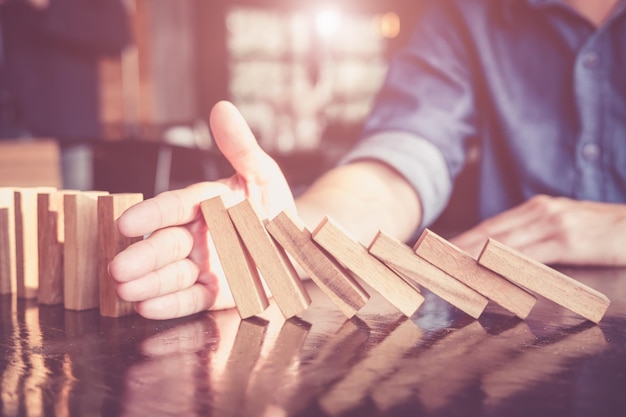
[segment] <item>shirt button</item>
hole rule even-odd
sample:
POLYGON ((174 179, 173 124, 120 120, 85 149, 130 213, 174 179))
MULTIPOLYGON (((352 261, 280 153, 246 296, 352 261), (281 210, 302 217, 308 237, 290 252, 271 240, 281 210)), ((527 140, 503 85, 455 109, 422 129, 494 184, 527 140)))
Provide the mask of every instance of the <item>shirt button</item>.
POLYGON ((583 146, 582 151, 582 155, 585 160, 589 162, 597 160, 600 155, 600 147, 596 144, 592 143, 588 143, 583 146))
POLYGON ((599 57, 597 53, 593 52, 589 52, 584 55, 583 54, 582 62, 585 68, 592 69, 598 66, 599 57))

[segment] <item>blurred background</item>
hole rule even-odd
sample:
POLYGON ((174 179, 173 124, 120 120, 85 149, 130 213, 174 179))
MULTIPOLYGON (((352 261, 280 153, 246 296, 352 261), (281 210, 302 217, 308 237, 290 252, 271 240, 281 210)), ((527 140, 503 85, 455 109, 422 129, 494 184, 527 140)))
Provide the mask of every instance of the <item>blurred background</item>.
MULTIPOLYGON (((123 151, 117 158, 130 157, 129 164, 137 180, 149 173, 161 174, 163 178, 144 178, 145 185, 136 184, 150 195, 149 186, 156 180, 156 192, 168 187, 177 187, 200 178, 218 178, 228 174, 229 167, 213 151, 207 120, 211 108, 219 99, 231 100, 242 112, 263 148, 278 159, 296 192, 341 155, 356 138, 375 94, 383 80, 389 56, 406 35, 417 10, 414 2, 402 1, 347 0, 331 2, 300 0, 131 0, 127 2, 135 41, 118 57, 101 62, 101 114, 104 125, 103 139, 114 141, 132 138, 141 139, 142 152, 157 152, 144 160, 145 164, 163 164, 171 156, 171 171, 167 182, 163 171, 157 172, 150 166, 137 167, 134 144, 127 143, 119 148, 132 147, 132 151, 123 151), (146 146, 145 141, 176 145, 171 155, 159 155, 158 147, 146 146), (189 160, 198 157, 201 163, 189 160)), ((130 186, 129 175, 111 175, 106 171, 111 155, 96 154, 96 186, 114 189, 130 186)))
POLYGON ((218 100, 229 99, 240 109, 263 148, 278 160, 296 194, 336 161, 353 144, 386 73, 389 58, 406 40, 420 11, 420 0, 343 0, 339 1, 295 0, 0 0, 2 25, 0 117, 19 121, 17 133, 4 131, 3 138, 50 138, 59 142, 65 168, 63 187, 118 192, 142 192, 146 198, 165 190, 231 175, 232 169, 215 148, 207 121, 211 108, 218 100))

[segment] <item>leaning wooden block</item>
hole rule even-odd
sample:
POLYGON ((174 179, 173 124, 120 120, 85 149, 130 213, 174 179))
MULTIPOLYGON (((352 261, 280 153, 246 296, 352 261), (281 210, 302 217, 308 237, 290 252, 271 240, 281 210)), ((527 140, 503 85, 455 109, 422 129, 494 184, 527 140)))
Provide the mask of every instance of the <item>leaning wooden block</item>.
POLYGON ((369 298, 367 293, 349 273, 314 243, 309 232, 300 220, 289 215, 285 212, 281 212, 266 224, 266 228, 274 238, 292 257, 302 268, 305 272, 317 285, 338 307, 348 318, 353 317, 366 303, 369 298))
POLYGON ((27 188, 17 188, 14 193, 15 213, 16 270, 17 297, 30 299, 37 298, 38 293, 39 279, 38 232, 38 220, 37 197, 39 193, 48 193, 53 192, 57 189, 49 187, 32 187, 27 188))
POLYGON ((424 298, 417 289, 409 284, 372 255, 368 253, 367 249, 356 240, 348 235, 339 225, 327 216, 312 233, 313 239, 340 262, 375 290, 408 317, 414 314, 423 302, 424 298))
POLYGON ((66 309, 80 311, 99 307, 99 281, 98 260, 100 256, 98 245, 98 197, 107 194, 107 192, 86 192, 64 193, 63 200, 64 221, 63 268, 63 302, 66 309))
POLYGON ((117 228, 116 222, 120 215, 128 208, 142 201, 144 196, 140 193, 122 193, 118 194, 104 195, 98 197, 97 207, 98 221, 98 246, 100 253, 98 265, 100 315, 107 317, 120 317, 131 314, 135 311, 132 303, 121 300, 117 294, 115 283, 108 273, 108 265, 115 255, 141 238, 129 238, 121 235, 117 228))
POLYGON ((414 246, 415 253, 427 261, 494 302, 522 319, 526 318, 536 303, 536 299, 534 296, 495 273, 479 265, 474 258, 430 230, 425 229, 414 246))
POLYGON ((15 211, 14 188, 2 187, 0 190, 0 295, 12 294, 16 292, 17 285, 16 276, 16 253, 15 230, 15 211))
POLYGON ((215 247, 228 283, 241 318, 245 319, 261 313, 268 307, 269 303, 257 271, 230 218, 221 196, 217 196, 201 202, 200 207, 215 247))
POLYGON ((409 246, 379 231, 369 247, 369 252, 380 260, 397 273, 407 279, 414 281, 474 318, 479 318, 488 303, 488 299, 443 271, 432 265, 416 255, 409 246))
POLYGON ((489 239, 478 259, 479 263, 512 281, 576 313, 593 322, 597 323, 601 320, 611 301, 605 295, 585 285, 554 269, 527 257, 512 249, 492 239, 489 239))
POLYGON ((277 245, 266 229, 263 222, 259 217, 249 200, 245 200, 227 209, 233 223, 267 285, 277 305, 285 318, 290 318, 306 309, 310 305, 311 300, 304 286, 295 269, 287 257, 283 249, 277 245))
POLYGON ((38 194, 38 238, 39 286, 38 301, 42 304, 52 305, 63 303, 64 266, 63 268, 64 248, 64 191, 38 194))

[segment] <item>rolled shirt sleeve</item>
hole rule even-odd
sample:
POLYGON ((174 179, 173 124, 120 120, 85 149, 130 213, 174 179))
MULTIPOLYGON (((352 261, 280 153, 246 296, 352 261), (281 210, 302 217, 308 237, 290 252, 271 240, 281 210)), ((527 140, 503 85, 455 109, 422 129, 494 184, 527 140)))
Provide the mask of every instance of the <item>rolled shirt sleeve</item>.
POLYGON ((409 133, 398 131, 376 133, 363 139, 360 144, 340 162, 345 163, 362 159, 372 159, 383 162, 398 171, 412 186, 419 194, 422 207, 422 219, 421 224, 425 226, 432 223, 443 210, 452 191, 452 182, 442 152, 430 142, 409 133))
POLYGON ((365 124, 363 134, 355 147, 341 162, 345 163, 359 159, 373 159, 387 164, 403 175, 419 194, 422 206, 422 227, 427 227, 441 214, 449 199, 455 177, 461 170, 465 162, 467 144, 476 134, 472 68, 467 49, 462 38, 462 21, 454 16, 453 12, 437 2, 431 2, 417 25, 408 45, 392 59, 384 85, 375 100, 372 111, 365 124))

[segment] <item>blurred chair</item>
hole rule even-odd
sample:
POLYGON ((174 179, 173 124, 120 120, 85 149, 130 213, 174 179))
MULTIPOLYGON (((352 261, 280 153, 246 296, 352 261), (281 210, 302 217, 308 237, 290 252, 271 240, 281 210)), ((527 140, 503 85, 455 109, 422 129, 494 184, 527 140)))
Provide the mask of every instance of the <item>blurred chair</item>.
POLYGON ((14 186, 18 187, 47 186, 62 188, 61 166, 60 159, 60 148, 56 140, 49 139, 23 139, 19 140, 0 140, 0 186, 14 186))

